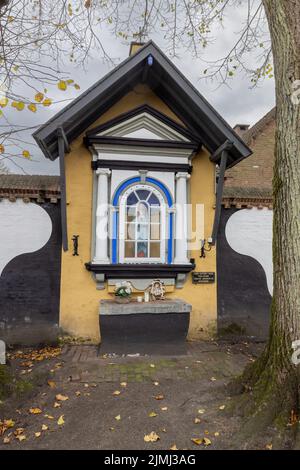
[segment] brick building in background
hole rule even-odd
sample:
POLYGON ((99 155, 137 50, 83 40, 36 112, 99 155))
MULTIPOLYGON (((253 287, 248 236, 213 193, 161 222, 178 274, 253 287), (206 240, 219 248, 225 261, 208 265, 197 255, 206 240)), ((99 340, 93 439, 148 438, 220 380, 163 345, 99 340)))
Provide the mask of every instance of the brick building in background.
POLYGON ((266 337, 268 333, 269 313, 273 284, 272 247, 272 221, 273 217, 272 183, 274 156, 275 134, 275 119, 276 109, 274 108, 250 128, 246 125, 237 125, 234 129, 243 139, 253 152, 251 156, 232 168, 227 170, 223 196, 223 207, 219 232, 218 245, 218 321, 219 331, 230 335, 235 333, 262 338, 266 337))

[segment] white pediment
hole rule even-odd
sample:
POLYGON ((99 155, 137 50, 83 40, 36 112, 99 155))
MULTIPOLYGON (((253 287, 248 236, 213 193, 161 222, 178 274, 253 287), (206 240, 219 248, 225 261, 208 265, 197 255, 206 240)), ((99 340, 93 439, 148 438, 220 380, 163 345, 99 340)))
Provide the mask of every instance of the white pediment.
POLYGON ((97 134, 99 136, 116 137, 161 140, 189 142, 189 139, 179 132, 166 124, 166 123, 146 112, 143 112, 107 129, 97 134))

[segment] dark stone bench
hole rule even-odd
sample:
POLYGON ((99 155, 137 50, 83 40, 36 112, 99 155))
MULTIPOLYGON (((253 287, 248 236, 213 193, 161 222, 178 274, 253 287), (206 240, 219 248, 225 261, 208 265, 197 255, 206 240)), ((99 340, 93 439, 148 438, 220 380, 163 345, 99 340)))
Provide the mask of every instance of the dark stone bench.
POLYGON ((141 353, 139 354, 173 355, 184 354, 186 350, 186 338, 188 330, 191 309, 191 305, 180 299, 169 300, 141 303, 133 301, 126 304, 120 304, 113 300, 101 300, 99 312, 101 338, 100 353, 132 354, 141 353))

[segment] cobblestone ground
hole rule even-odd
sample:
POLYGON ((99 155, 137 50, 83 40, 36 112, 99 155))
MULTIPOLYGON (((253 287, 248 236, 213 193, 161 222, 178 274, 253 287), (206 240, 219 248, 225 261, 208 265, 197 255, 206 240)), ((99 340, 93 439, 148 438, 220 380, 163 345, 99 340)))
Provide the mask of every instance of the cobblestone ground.
MULTIPOLYGON (((64 346, 60 356, 34 364, 25 377, 40 377, 39 382, 31 394, 17 402, 11 399, 0 406, 0 419, 13 419, 14 427, 6 432, 0 442, 0 449, 145 449, 151 450, 169 449, 175 445, 179 449, 189 449, 193 450, 231 448, 231 441, 239 426, 239 418, 230 416, 225 412, 230 406, 231 399, 226 389, 227 382, 240 373, 247 364, 254 359, 261 349, 260 345, 242 344, 230 345, 211 342, 190 343, 186 355, 173 357, 161 356, 127 356, 101 355, 96 346, 64 346), (160 437, 156 442, 145 442, 145 437, 153 431, 160 437), (191 439, 202 439, 209 438, 209 445, 197 444, 191 439), (20 427, 25 438, 19 442, 15 430, 20 427), (4 437, 9 437, 8 443, 3 442, 4 437), (38 413, 31 412, 36 408, 40 409, 38 413)), ((24 369, 24 361, 15 358, 13 366, 20 374, 24 369)), ((261 448, 270 443, 266 435, 266 442, 261 444, 261 448)))

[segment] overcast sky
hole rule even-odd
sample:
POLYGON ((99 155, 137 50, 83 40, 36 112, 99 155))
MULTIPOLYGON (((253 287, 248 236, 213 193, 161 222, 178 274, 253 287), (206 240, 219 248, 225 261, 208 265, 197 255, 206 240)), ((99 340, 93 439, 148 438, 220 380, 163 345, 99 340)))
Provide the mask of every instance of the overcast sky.
MULTIPOLYGON (((200 79, 206 67, 201 60, 195 60, 188 52, 184 51, 173 60, 176 65, 232 127, 238 122, 252 125, 272 108, 275 101, 273 79, 267 79, 256 88, 252 89, 249 77, 238 75, 227 85, 219 86, 216 82, 212 83, 204 79, 200 79)), ((68 100, 78 96, 108 72, 113 66, 104 63, 95 51, 92 58, 87 63, 84 70, 82 66, 76 67, 66 61, 63 69, 69 72, 70 77, 80 84, 80 92, 72 89, 66 92, 60 91, 54 87, 49 90, 49 94, 54 101, 60 101, 47 108, 43 108, 34 114, 27 110, 20 112, 7 108, 6 112, 10 121, 17 125, 37 126, 45 122, 68 102, 61 100, 68 100)), ((240 27, 243 12, 242 8, 235 10, 234 14, 228 15, 224 28, 216 30, 214 44, 207 48, 205 58, 209 60, 223 56, 236 39, 236 35, 240 27)), ((28 161, 21 158, 15 158, 16 163, 22 167, 28 174, 58 174, 58 162, 51 162, 44 157, 33 142, 31 147, 26 145, 32 155, 32 161, 28 161)), ((102 28, 101 34, 103 42, 111 56, 115 59, 115 64, 128 57, 129 45, 120 39, 115 38, 108 29, 102 28)), ((160 34, 156 34, 151 37, 163 51, 167 47, 160 34)), ((14 173, 22 173, 21 169, 9 161, 5 161, 6 166, 14 173)), ((22 137, 30 140, 30 132, 22 137)))

